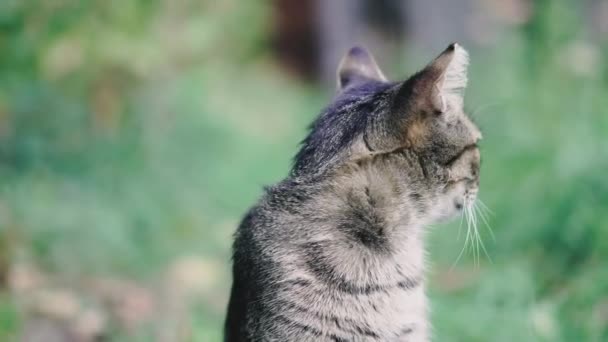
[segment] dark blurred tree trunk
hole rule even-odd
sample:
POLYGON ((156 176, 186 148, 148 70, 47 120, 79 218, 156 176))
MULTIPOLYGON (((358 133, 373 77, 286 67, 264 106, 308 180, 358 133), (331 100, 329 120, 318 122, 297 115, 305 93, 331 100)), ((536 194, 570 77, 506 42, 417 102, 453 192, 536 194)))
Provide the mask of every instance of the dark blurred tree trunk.
POLYGON ((281 63, 294 73, 306 79, 310 80, 316 77, 319 66, 319 55, 318 28, 314 0, 275 0, 274 30, 272 40, 272 45, 275 52, 281 63))
POLYGON ((317 7, 320 31, 321 63, 320 74, 325 85, 335 86, 335 78, 336 68, 342 55, 351 47, 355 45, 363 45, 370 49, 382 65, 388 64, 389 56, 398 56, 395 50, 402 48, 404 32, 406 27, 402 7, 402 2, 398 0, 343 0, 329 1, 317 0, 317 7))
POLYGON ((334 87, 336 68, 342 55, 355 44, 365 45, 373 51, 380 64, 389 65, 393 63, 382 63, 393 57, 402 55, 399 52, 407 42, 425 50, 424 54, 437 52, 455 40, 466 45, 470 40, 470 20, 474 0, 373 0, 275 0, 276 15, 273 47, 281 63, 307 79, 318 79, 328 87, 334 87))
POLYGON ((586 13, 584 13, 592 19, 589 22, 594 37, 602 43, 605 43, 608 39, 608 0, 592 0, 586 3, 586 13))
POLYGON ((355 44, 355 39, 357 31, 361 27, 360 16, 361 0, 316 0, 317 15, 319 19, 320 47, 320 68, 319 70, 323 83, 328 86, 334 86, 336 79, 336 67, 345 51, 355 44))
POLYGON ((10 259, 9 252, 10 250, 8 244, 8 238, 4 237, 2 233, 0 233, 0 290, 7 288, 7 281, 10 264, 10 259))

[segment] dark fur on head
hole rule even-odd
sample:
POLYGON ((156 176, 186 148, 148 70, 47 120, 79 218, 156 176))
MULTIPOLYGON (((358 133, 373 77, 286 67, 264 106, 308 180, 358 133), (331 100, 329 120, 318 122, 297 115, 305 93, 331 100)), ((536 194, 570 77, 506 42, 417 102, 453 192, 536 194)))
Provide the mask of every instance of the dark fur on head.
POLYGON ((358 340, 364 337, 377 340, 392 340, 406 333, 414 342, 427 340, 426 308, 422 286, 424 276, 423 229, 426 225, 458 214, 466 203, 476 198, 479 176, 479 152, 476 145, 482 134, 463 112, 463 101, 468 55, 460 46, 453 44, 424 69, 403 82, 388 82, 368 52, 358 47, 351 49, 342 61, 338 71, 338 93, 332 102, 315 121, 295 158, 293 168, 287 179, 269 188, 261 200, 246 216, 236 233, 234 249, 234 281, 226 325, 226 341, 301 340, 358 340))
MULTIPOLYGON (((361 75, 361 69, 379 70, 377 66, 365 68, 353 66, 349 59, 353 59, 358 63, 374 63, 370 55, 363 48, 355 47, 349 52, 342 63, 339 78, 339 91, 332 103, 324 110, 311 126, 311 131, 295 159, 292 176, 298 178, 307 178, 325 173, 329 168, 362 157, 366 152, 370 155, 404 148, 411 149, 420 155, 441 164, 445 165, 468 147, 473 147, 480 138, 480 133, 465 115, 446 115, 446 111, 462 111, 461 103, 453 103, 451 108, 442 108, 440 90, 437 85, 453 57, 457 45, 453 44, 429 66, 403 82, 387 82, 381 74, 374 75, 370 70, 361 75), (358 138, 362 139, 367 151, 361 151, 355 146, 358 138)), ((454 89, 459 92, 465 89, 454 89)))

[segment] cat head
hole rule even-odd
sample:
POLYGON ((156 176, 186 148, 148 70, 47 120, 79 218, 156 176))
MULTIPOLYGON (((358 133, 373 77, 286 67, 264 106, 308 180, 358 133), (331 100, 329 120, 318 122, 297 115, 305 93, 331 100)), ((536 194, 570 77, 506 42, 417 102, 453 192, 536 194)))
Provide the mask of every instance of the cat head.
POLYGON ((352 48, 341 61, 337 74, 338 92, 332 102, 315 121, 296 158, 292 172, 293 178, 313 180, 339 176, 341 170, 364 173, 371 188, 377 187, 379 192, 385 183, 398 184, 392 188, 413 200, 435 219, 449 217, 459 212, 467 202, 475 200, 478 188, 480 155, 477 146, 481 133, 464 111, 464 93, 467 83, 468 54, 459 44, 452 44, 422 70, 402 82, 389 82, 383 74, 370 53, 359 47, 352 48))

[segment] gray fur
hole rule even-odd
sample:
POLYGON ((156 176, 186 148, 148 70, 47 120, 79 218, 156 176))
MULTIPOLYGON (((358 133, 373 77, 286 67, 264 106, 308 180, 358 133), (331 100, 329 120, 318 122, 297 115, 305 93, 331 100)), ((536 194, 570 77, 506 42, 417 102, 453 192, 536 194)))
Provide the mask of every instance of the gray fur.
MULTIPOLYGON (((445 77, 462 58, 463 48, 452 45, 427 67, 404 82, 389 83, 377 77, 370 77, 369 70, 379 70, 376 65, 339 70, 338 74, 343 76, 338 95, 316 120, 295 161, 293 170, 285 180, 267 189, 260 201, 249 211, 235 234, 233 275, 234 279, 225 330, 226 341, 425 341, 430 339, 427 302, 424 292, 425 276, 424 234, 429 224, 460 214, 466 196, 474 200, 478 190, 479 154, 476 144, 481 137, 479 131, 463 112, 461 99, 451 93, 444 96, 441 85, 449 81, 445 77), (344 75, 362 70, 362 74, 344 75)), ((357 60, 373 63, 373 58, 360 57, 363 50, 357 48, 357 60)), ((463 65, 457 65, 458 72, 462 73, 463 65)))

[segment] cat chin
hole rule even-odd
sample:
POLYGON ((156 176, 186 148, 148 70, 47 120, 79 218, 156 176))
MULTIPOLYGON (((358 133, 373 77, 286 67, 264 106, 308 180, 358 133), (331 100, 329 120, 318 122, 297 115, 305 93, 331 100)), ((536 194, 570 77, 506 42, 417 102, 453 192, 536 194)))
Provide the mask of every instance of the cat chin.
POLYGON ((463 214, 464 214, 464 210, 462 209, 465 207, 458 208, 455 206, 450 207, 452 208, 445 208, 440 214, 435 217, 434 222, 437 223, 445 223, 449 222, 463 214))

